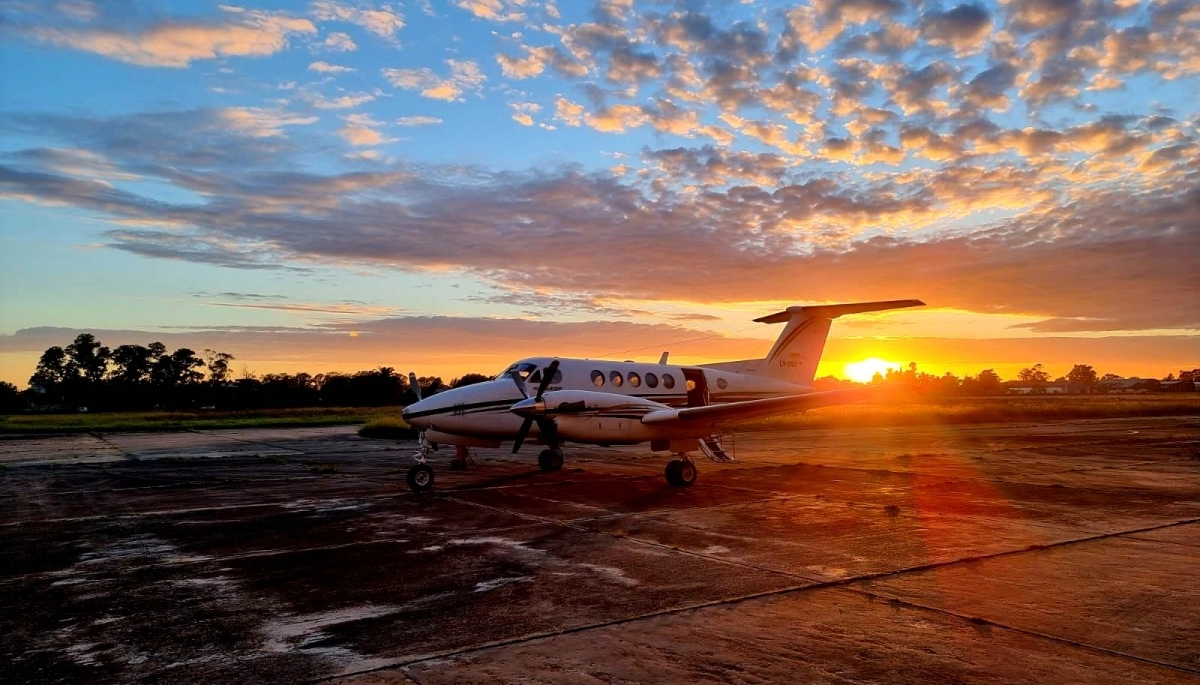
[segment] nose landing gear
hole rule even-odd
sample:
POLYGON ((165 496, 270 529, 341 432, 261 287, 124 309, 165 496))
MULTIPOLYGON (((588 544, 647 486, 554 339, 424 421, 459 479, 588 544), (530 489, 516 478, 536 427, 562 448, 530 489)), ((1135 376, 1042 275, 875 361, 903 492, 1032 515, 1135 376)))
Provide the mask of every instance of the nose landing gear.
POLYGON ((690 487, 695 483, 698 475, 698 471, 695 464, 689 455, 683 454, 682 458, 673 460, 668 463, 665 469, 665 476, 669 485, 676 487, 690 487))

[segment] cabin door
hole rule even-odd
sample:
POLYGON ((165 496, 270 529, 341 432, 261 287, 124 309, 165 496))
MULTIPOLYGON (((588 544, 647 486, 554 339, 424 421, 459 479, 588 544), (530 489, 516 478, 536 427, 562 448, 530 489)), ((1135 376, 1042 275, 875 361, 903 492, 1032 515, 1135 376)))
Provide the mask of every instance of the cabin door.
POLYGON ((709 392, 706 379, 702 370, 698 369, 682 369, 687 390, 687 407, 707 406, 709 403, 709 392))

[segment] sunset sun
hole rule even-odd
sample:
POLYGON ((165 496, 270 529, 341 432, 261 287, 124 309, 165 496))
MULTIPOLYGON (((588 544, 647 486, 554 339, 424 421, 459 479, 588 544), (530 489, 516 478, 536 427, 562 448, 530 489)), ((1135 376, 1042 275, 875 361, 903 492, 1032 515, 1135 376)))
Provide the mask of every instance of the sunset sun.
POLYGON ((843 369, 843 376, 856 382, 869 383, 876 374, 886 375, 888 370, 903 368, 900 363, 883 360, 876 357, 872 357, 858 362, 846 364, 843 369))

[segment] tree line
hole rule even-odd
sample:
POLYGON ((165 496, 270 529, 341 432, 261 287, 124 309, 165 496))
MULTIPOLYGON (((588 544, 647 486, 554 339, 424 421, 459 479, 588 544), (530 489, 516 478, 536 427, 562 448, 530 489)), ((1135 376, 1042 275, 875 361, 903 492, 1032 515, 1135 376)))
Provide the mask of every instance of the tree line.
MULTIPOLYGON (((65 347, 53 346, 43 352, 24 392, 7 382, 0 383, 0 413, 11 413, 25 409, 112 411, 211 408, 224 410, 324 406, 378 406, 407 404, 417 399, 406 378, 389 366, 355 373, 294 374, 274 373, 258 376, 246 370, 234 378, 232 354, 207 349, 199 354, 187 347, 169 351, 160 341, 145 345, 129 344, 110 349, 89 333, 82 333, 65 347)), ((422 394, 488 379, 480 374, 469 374, 446 383, 437 376, 417 378, 422 394)))
MULTIPOLYGON (((295 374, 275 373, 259 376, 245 370, 235 379, 232 369, 233 355, 208 349, 199 354, 185 347, 169 352, 160 341, 144 345, 129 344, 110 349, 89 333, 82 333, 65 347, 51 346, 41 356, 26 391, 19 391, 12 383, 0 382, 0 413, 13 413, 28 409, 110 411, 211 408, 224 410, 326 406, 377 406, 409 404, 417 398, 406 377, 387 366, 353 373, 295 374)), ((1006 394, 1005 381, 991 368, 965 377, 924 373, 913 362, 905 369, 895 369, 875 377, 873 384, 906 389, 908 393, 945 396, 981 396, 1006 394)), ((1091 393, 1104 381, 1121 378, 1112 373, 1099 375, 1091 365, 1076 364, 1068 373, 1052 381, 1077 383, 1091 393)), ((440 377, 422 377, 417 380, 423 396, 439 390, 489 380, 490 376, 472 372, 445 384, 440 377)), ((1019 371, 1016 381, 1037 386, 1052 382, 1051 375, 1040 363, 1019 371)), ((829 376, 816 380, 817 390, 854 387, 857 383, 829 376)), ((1167 375, 1162 381, 1200 381, 1200 368, 1167 375)))
MULTIPOLYGON (((913 361, 904 369, 889 369, 886 374, 876 373, 870 384, 888 387, 901 388, 912 394, 950 396, 982 396, 1007 394, 1011 383, 1029 386, 1036 389, 1052 383, 1073 383, 1085 393, 1099 392, 1103 381, 1120 380, 1124 377, 1111 373, 1100 374, 1089 364, 1075 364, 1066 375, 1053 377, 1040 363, 1020 370, 1013 382, 1008 384, 992 369, 986 369, 973 376, 968 374, 961 378, 949 372, 939 376, 920 371, 913 361)), ((816 380, 816 390, 822 390, 855 387, 862 384, 827 376, 816 380)), ((1161 382, 1181 381, 1188 382, 1200 381, 1200 368, 1168 374, 1161 382)), ((1144 379, 1134 390, 1156 391, 1161 385, 1158 379, 1144 379)))

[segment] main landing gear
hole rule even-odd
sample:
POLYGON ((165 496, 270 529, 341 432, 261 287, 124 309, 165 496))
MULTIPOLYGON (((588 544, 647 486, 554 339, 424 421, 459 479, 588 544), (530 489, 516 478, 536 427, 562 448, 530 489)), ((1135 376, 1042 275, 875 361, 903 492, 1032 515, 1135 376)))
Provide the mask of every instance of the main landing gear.
POLYGON ((456 446, 456 454, 454 459, 450 463, 451 470, 464 470, 471 466, 477 466, 473 460, 468 448, 464 446, 456 446))
POLYGON ((547 472, 556 471, 562 468, 563 464, 563 456, 562 449, 558 446, 541 451, 538 458, 540 469, 547 472))
POLYGON ((690 487, 695 483, 698 475, 698 471, 690 456, 683 454, 681 458, 670 461, 665 468, 665 476, 669 485, 676 487, 690 487))

